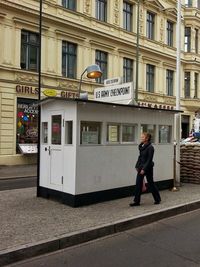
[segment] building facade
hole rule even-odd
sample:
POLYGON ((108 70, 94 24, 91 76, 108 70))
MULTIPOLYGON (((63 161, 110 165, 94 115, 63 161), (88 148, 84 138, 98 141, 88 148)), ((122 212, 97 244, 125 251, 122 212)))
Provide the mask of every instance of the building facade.
MULTIPOLYGON (((122 77, 124 82, 133 82, 135 87, 136 67, 137 13, 137 0, 85 0, 81 1, 73 0, 43 0, 42 29, 42 88, 41 96, 54 92, 58 97, 77 97, 80 78, 86 67, 94 63, 99 64, 103 72, 102 77, 97 80, 90 80, 84 76, 82 84, 82 90, 87 91, 92 99, 94 89, 102 85, 105 78, 122 77)), ((37 144, 37 107, 35 103, 38 98, 39 30, 39 0, 0 0, 0 151, 0 164, 20 164, 36 162, 36 154, 29 153, 25 155, 18 144, 37 144)), ((140 1, 139 16, 139 66, 138 103, 143 106, 148 105, 152 107, 157 106, 167 108, 175 108, 176 96, 176 36, 177 4, 175 0, 146 0, 140 1)), ((182 136, 186 137, 193 126, 193 121, 200 104, 199 76, 200 72, 200 47, 199 43, 200 27, 200 1, 183 1, 182 5, 181 40, 181 108, 184 112, 182 116, 182 136)))

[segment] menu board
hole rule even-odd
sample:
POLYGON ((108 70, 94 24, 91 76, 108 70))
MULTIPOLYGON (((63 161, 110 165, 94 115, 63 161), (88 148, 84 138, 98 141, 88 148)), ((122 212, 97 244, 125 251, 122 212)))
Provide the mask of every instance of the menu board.
POLYGON ((37 148, 37 144, 18 144, 20 151, 22 154, 36 154, 38 152, 37 148))

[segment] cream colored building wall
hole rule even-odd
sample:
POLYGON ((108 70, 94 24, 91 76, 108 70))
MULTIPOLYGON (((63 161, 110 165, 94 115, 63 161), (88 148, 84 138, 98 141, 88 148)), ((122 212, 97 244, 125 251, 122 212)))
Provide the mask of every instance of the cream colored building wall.
MULTIPOLYGON (((88 65, 95 63, 95 51, 99 49, 108 53, 108 78, 123 76, 123 58, 126 57, 134 60, 134 76, 135 78, 137 11, 137 0, 128 1, 133 4, 133 32, 128 32, 123 29, 123 0, 108 0, 108 23, 99 22, 95 18, 95 0, 89 0, 77 1, 77 13, 61 7, 61 0, 45 0, 43 4, 42 51, 42 87, 63 90, 77 91, 81 74, 88 65), (62 40, 76 43, 78 48, 77 53, 77 79, 70 79, 62 77, 62 40)), ((21 30, 24 29, 29 31, 38 32, 39 11, 39 1, 29 0, 14 0, 0 0, 0 105, 0 164, 8 163, 8 159, 10 164, 28 162, 27 158, 16 154, 16 96, 31 97, 27 95, 16 95, 15 88, 17 84, 36 86, 38 82, 37 73, 21 70, 20 65, 21 39, 21 30)), ((140 6, 140 44, 139 67, 139 102, 156 103, 166 105, 175 105, 175 97, 166 96, 166 69, 176 70, 176 45, 170 47, 166 45, 166 24, 168 19, 176 24, 176 1, 171 0, 165 1, 143 1, 140 6), (146 14, 147 10, 156 14, 156 31, 155 40, 149 40, 146 36, 146 14), (155 93, 146 93, 146 64, 152 64, 156 66, 155 81, 155 93)), ((200 12, 195 7, 187 9, 182 6, 182 51, 181 56, 182 60, 181 71, 181 104, 186 113, 191 116, 191 124, 194 111, 198 109, 200 103, 199 99, 193 99, 194 91, 194 72, 200 73, 200 55, 195 53, 195 28, 199 29, 200 35, 200 15, 194 15, 200 12), (192 26, 192 48, 191 53, 184 53, 184 26, 192 26), (184 99, 184 71, 191 71, 191 99, 184 99)), ((95 82, 84 77, 82 89, 92 94, 93 90, 97 86, 95 82)), ((174 44, 176 40, 176 31, 174 27, 174 44)), ((174 87, 175 91, 176 78, 175 74, 174 87)))

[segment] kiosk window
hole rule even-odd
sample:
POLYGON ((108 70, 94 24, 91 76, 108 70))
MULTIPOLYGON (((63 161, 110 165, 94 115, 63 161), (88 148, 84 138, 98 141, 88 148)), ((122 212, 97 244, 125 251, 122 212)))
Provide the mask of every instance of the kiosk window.
POLYGON ((107 127, 107 142, 111 143, 115 143, 120 141, 120 125, 114 124, 108 124, 107 127))
POLYGON ((42 122, 42 142, 43 144, 47 144, 48 142, 48 122, 42 122))
POLYGON ((155 141, 156 127, 155 125, 149 124, 144 124, 142 125, 141 126, 141 133, 145 132, 150 133, 152 138, 151 137, 151 141, 154 143, 155 141))
POLYGON ((52 133, 51 138, 52 144, 59 145, 61 145, 61 124, 62 120, 61 119, 61 115, 53 115, 52 118, 52 127, 51 131, 52 133))
POLYGON ((161 126, 159 126, 159 143, 163 144, 170 143, 171 143, 171 126, 163 125, 161 126))
POLYGON ((101 142, 101 123, 99 122, 90 122, 82 121, 81 124, 81 135, 80 133, 81 138, 80 143, 85 145, 90 144, 100 144, 101 142))
POLYGON ((65 144, 71 144, 73 143, 72 139, 73 140, 72 138, 73 134, 72 135, 73 131, 73 121, 65 121, 65 144))
POLYGON ((135 140, 135 125, 122 125, 122 142, 134 142, 135 140))
POLYGON ((35 100, 30 99, 18 98, 17 101, 17 152, 20 152, 18 144, 37 144, 38 140, 38 130, 37 126, 38 120, 38 110, 37 105, 34 104, 35 100))

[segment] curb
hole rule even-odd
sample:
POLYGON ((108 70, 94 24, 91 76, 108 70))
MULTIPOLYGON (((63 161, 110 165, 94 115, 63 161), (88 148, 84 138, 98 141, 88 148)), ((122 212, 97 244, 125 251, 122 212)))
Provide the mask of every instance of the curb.
POLYGON ((115 223, 106 224, 96 227, 74 232, 64 235, 59 236, 59 237, 29 244, 13 248, 0 251, 0 266, 2 266, 26 259, 62 249, 76 245, 86 242, 109 235, 124 231, 145 225, 167 218, 180 214, 189 212, 200 208, 200 200, 185 204, 176 206, 152 213, 148 213, 142 216, 141 215, 136 217, 122 220, 114 222, 115 223))
POLYGON ((3 180, 13 180, 31 178, 37 178, 37 175, 29 175, 23 176, 25 175, 19 176, 15 176, 17 175, 13 176, 8 176, 2 177, 4 176, 0 177, 0 181, 3 180))

